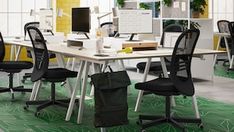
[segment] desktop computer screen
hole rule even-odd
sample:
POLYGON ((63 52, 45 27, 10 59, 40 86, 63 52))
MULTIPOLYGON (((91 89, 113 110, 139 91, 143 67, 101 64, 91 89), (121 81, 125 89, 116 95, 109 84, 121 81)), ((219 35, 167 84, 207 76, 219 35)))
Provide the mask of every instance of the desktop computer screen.
POLYGON ((133 39, 133 35, 141 33, 142 34, 147 33, 151 33, 153 32, 152 27, 152 10, 119 10, 119 15, 118 28, 118 32, 121 34, 132 34, 131 38, 129 39, 131 40, 133 39))
POLYGON ((89 7, 81 7, 77 8, 72 8, 72 32, 78 32, 85 33, 85 35, 87 35, 86 33, 89 33, 90 29, 90 11, 89 7))

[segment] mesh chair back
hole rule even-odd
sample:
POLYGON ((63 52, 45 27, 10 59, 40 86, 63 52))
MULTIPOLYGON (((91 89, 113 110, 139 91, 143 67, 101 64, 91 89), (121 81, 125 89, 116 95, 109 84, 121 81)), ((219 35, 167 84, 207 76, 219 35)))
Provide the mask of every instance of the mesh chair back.
POLYGON ((114 26, 112 22, 106 22, 104 23, 103 23, 100 25, 102 29, 106 30, 109 37, 113 37, 115 33, 114 30, 114 26))
POLYGON ((220 33, 230 33, 229 28, 228 26, 230 22, 226 20, 219 20, 217 23, 218 29, 220 33))
POLYGON ((176 42, 172 56, 171 65, 171 70, 170 74, 171 79, 175 86, 178 91, 179 89, 180 93, 181 93, 188 96, 192 96, 194 93, 194 87, 191 75, 191 69, 190 71, 191 66, 191 62, 194 50, 198 39, 200 34, 200 31, 197 29, 188 29, 190 30, 185 30, 179 37, 176 42))
MULTIPOLYGON (((229 24, 230 22, 226 20, 219 20, 217 23, 218 29, 220 33, 230 33, 229 26, 229 24)), ((223 48, 226 48, 225 42, 223 37, 221 40, 220 46, 223 48)), ((232 45, 230 45, 232 41, 230 38, 227 38, 228 44, 230 46, 232 45)))
POLYGON ((232 42, 231 49, 231 54, 234 55, 234 22, 230 22, 229 25, 229 29, 231 37, 232 42))
POLYGON ((160 43, 160 45, 162 45, 163 47, 164 43, 164 38, 165 32, 183 32, 184 30, 183 26, 176 24, 172 24, 168 25, 168 26, 164 28, 160 43))
POLYGON ((33 71, 31 77, 31 79, 33 82, 38 80, 42 78, 45 73, 47 72, 48 68, 49 60, 48 56, 48 52, 43 35, 42 34, 38 28, 29 26, 27 29, 28 33, 30 37, 31 42, 32 42, 35 59, 35 62, 33 71))
POLYGON ((39 28, 39 22, 29 22, 25 24, 24 27, 24 40, 26 37, 27 31, 27 27, 29 27, 30 26, 39 28))
POLYGON ((1 32, 0 33, 0 62, 2 62, 5 56, 5 49, 4 42, 1 32))

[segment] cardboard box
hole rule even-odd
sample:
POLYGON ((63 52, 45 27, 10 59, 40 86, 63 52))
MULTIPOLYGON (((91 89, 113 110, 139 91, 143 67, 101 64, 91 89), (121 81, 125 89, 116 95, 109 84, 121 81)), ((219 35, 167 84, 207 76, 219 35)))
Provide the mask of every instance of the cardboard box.
POLYGON ((127 42, 123 42, 122 46, 122 50, 123 49, 127 47, 132 47, 134 51, 145 50, 153 50, 157 49, 158 43, 155 41, 125 41, 127 42))

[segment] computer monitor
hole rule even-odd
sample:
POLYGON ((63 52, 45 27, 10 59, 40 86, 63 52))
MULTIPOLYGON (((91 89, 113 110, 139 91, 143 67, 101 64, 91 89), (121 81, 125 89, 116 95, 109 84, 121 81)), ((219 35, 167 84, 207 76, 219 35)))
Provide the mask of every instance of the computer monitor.
POLYGON ((89 33, 90 29, 90 8, 88 7, 80 7, 78 8, 72 8, 72 32, 80 33, 84 33, 87 38, 89 39, 88 35, 86 34, 89 33))
POLYGON ((153 21, 152 16, 152 10, 119 10, 118 30, 118 32, 121 34, 132 34, 129 40, 132 41, 134 36, 134 34, 142 34, 151 33, 153 32, 152 27, 153 23, 151 22, 153 21))

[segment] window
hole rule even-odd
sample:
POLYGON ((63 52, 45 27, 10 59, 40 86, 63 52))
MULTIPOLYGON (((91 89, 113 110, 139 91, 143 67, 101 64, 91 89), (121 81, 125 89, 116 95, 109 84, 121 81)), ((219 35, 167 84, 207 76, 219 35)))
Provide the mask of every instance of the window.
MULTIPOLYGON (((208 4, 212 5, 213 3, 213 11, 212 8, 208 8, 210 9, 210 15, 213 15, 214 25, 214 31, 218 31, 217 24, 216 24, 218 20, 226 20, 233 21, 233 14, 234 16, 233 11, 234 10, 233 7, 234 7, 233 4, 234 4, 233 0, 210 0, 210 3, 208 4)), ((211 5, 210 7, 212 7, 211 5)))
POLYGON ((19 36, 23 36, 23 28, 25 23, 32 21, 38 21, 40 17, 36 16, 30 16, 30 10, 32 9, 38 12, 40 8, 48 8, 48 0, 0 0, 0 30, 3 36, 6 37, 6 36, 10 37, 19 36))

